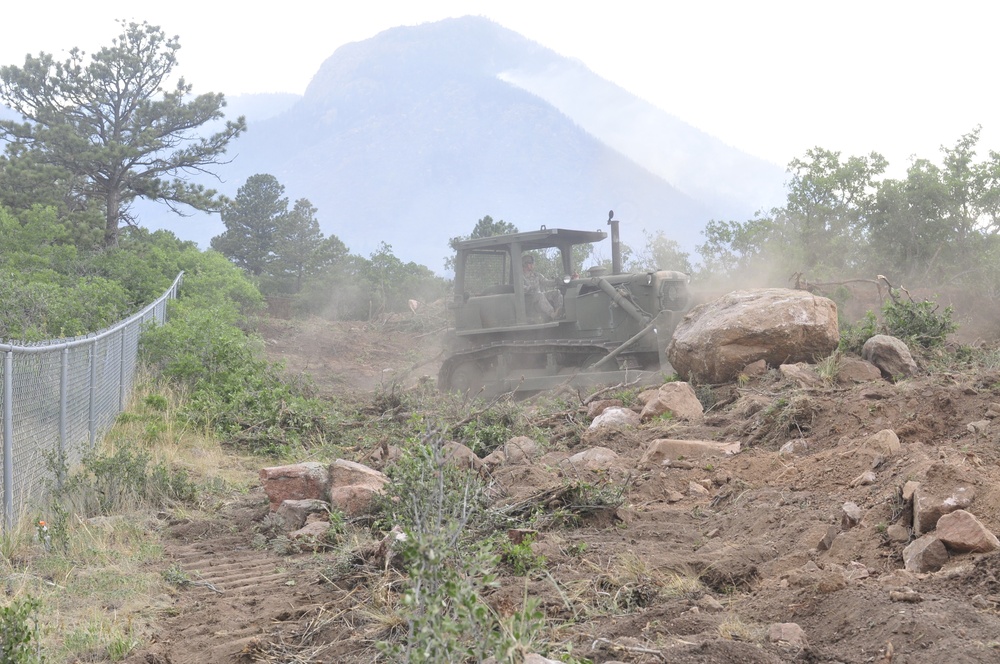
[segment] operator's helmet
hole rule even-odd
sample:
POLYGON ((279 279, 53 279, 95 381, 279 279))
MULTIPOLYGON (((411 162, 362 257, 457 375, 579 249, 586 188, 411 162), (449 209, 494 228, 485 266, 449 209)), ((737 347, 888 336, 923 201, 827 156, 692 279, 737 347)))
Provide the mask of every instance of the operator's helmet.
POLYGON ((529 253, 524 253, 526 254, 522 254, 522 266, 529 265, 534 265, 535 259, 533 255, 529 253))

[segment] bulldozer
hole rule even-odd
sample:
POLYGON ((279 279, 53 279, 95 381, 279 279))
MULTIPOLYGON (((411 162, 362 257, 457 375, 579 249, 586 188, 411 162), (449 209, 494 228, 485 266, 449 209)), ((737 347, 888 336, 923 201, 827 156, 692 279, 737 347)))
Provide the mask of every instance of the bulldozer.
POLYGON ((605 384, 651 384, 673 373, 665 354, 673 332, 690 305, 689 278, 684 272, 661 270, 622 274, 618 221, 610 213, 608 223, 611 227, 611 269, 599 265, 581 271, 574 265, 573 247, 606 241, 608 232, 549 228, 506 235, 468 239, 456 243, 454 299, 449 303, 454 325, 446 334, 446 357, 438 374, 439 389, 489 397, 505 393, 528 394, 561 386, 581 387, 605 384), (521 270, 526 256, 545 255, 562 273, 547 283, 550 299, 562 302, 554 317, 539 311, 538 296, 526 285, 521 270))

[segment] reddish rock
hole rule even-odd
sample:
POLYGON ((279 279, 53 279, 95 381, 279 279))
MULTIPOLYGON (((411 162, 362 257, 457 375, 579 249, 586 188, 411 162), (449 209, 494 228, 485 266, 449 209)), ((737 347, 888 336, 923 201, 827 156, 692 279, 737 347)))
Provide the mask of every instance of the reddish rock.
POLYGON ((915 535, 920 535, 934 529, 939 519, 944 515, 960 509, 967 509, 975 499, 975 489, 970 486, 957 486, 950 493, 943 495, 933 494, 921 484, 913 493, 913 527, 915 535))
POLYGON ((774 623, 769 626, 768 633, 768 640, 773 643, 784 644, 796 648, 803 648, 807 646, 807 642, 804 630, 796 623, 774 623))
POLYGON ((969 552, 982 553, 1000 550, 1000 540, 992 533, 972 514, 964 510, 957 510, 941 517, 937 522, 935 536, 943 542, 949 550, 958 553, 965 553, 969 552))
POLYGON ((794 382, 798 387, 805 388, 818 387, 822 385, 823 381, 817 373, 812 365, 801 362, 793 364, 781 364, 778 369, 784 379, 794 382))
POLYGON ((375 489, 380 489, 388 482, 388 478, 382 473, 362 464, 342 459, 336 459, 329 467, 329 485, 335 487, 357 485, 366 486, 375 489))
POLYGON ((866 341, 862 349, 862 358, 880 369, 883 376, 892 380, 899 378, 912 376, 918 372, 918 368, 906 344, 899 339, 888 335, 875 335, 866 341))
POLYGON ((362 485, 348 485, 350 486, 331 487, 329 495, 331 507, 343 512, 346 517, 355 517, 370 512, 374 504, 376 497, 382 493, 382 488, 362 485))
POLYGON ((623 402, 619 399, 602 399, 590 403, 587 408, 587 418, 592 420, 600 415, 609 408, 614 407, 623 407, 623 402))
POLYGON ((519 436, 511 439, 505 444, 498 448, 482 459, 482 463, 486 468, 491 470, 503 465, 522 465, 529 464, 538 455, 540 448, 534 440, 525 436, 519 436))
POLYGON ((270 508, 273 513, 285 500, 305 500, 309 499, 326 500, 330 480, 327 465, 317 462, 305 462, 303 463, 264 468, 259 471, 259 477, 270 502, 270 508))
POLYGON ((326 536, 330 528, 330 523, 327 521, 314 521, 304 525, 303 527, 289 534, 289 539, 296 541, 300 541, 322 543, 326 536))
POLYGON ((855 358, 843 358, 837 371, 836 381, 840 384, 845 385, 868 382, 882 379, 881 371, 874 365, 867 361, 855 358))
POLYGON ((841 529, 846 531, 857 525, 861 521, 862 513, 861 508, 856 504, 852 502, 846 502, 842 507, 841 529))
POLYGON ((640 414, 640 421, 646 421, 670 413, 671 417, 678 420, 697 421, 703 417, 704 410, 692 387, 687 382, 671 382, 663 385, 655 392, 655 396, 645 404, 640 414))
POLYGON ((887 458, 891 457, 900 452, 901 447, 899 439, 896 433, 890 429, 884 429, 866 438, 861 447, 871 454, 877 454, 887 458))
POLYGON ((945 546, 938 538, 930 535, 924 535, 910 543, 903 551, 904 568, 908 571, 918 573, 924 573, 937 571, 948 561, 949 556, 945 546))
POLYGON ((482 466, 482 460, 469 448, 463 444, 452 441, 448 441, 443 444, 442 449, 445 461, 451 465, 462 470, 471 470, 475 472, 479 472, 482 466))
POLYGON ((650 443, 639 461, 639 466, 659 466, 668 460, 689 459, 710 456, 728 456, 739 452, 741 446, 739 441, 732 443, 724 443, 709 441, 670 439, 656 439, 650 443))

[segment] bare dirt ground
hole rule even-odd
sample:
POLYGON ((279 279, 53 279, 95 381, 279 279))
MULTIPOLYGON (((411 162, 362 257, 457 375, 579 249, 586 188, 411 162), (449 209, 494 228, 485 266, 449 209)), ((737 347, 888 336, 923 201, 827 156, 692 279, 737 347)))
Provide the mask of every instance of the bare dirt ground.
MULTIPOLYGON (((621 491, 623 506, 594 514, 579 525, 542 528, 532 548, 546 559, 544 572, 522 577, 506 574, 488 601, 501 616, 517 609, 526 593, 540 599, 555 642, 572 645, 573 661, 713 663, 744 662, 887 663, 1000 662, 1000 555, 955 553, 938 573, 905 572, 901 553, 913 534, 893 540, 890 525, 910 526, 911 513, 899 493, 906 481, 917 481, 931 492, 945 494, 962 485, 976 494, 968 509, 992 532, 1000 533, 1000 424, 971 430, 1000 400, 1000 368, 932 369, 925 358, 922 375, 894 384, 885 381, 803 388, 772 371, 741 385, 716 386, 704 421, 692 425, 660 421, 629 430, 588 431, 584 408, 572 408, 537 421, 548 430, 546 454, 530 465, 505 467, 493 476, 512 501, 576 481, 621 491), (649 442, 660 437, 740 442, 744 451, 732 457, 694 460, 666 467, 644 468, 638 463, 649 442), (610 447, 619 457, 599 471, 569 470, 566 457, 594 446, 610 447), (867 437, 886 428, 896 432, 902 445, 898 454, 875 458, 860 446, 867 437), (847 530, 841 524, 846 502, 860 506, 861 522, 847 530), (803 440, 801 452, 783 455, 777 450, 789 440, 803 440), (797 623, 804 641, 788 630, 781 639, 773 625, 797 623), (873 482, 857 482, 865 471, 875 472, 873 482)), ((387 634, 388 597, 400 587, 392 572, 323 552, 282 555, 258 541, 267 513, 267 498, 257 489, 211 519, 177 518, 164 531, 168 566, 178 566, 194 582, 177 592, 149 647, 129 658, 133 662, 378 662, 375 644, 387 634)), ((349 395, 362 401, 391 375, 412 380, 437 373, 433 337, 405 331, 401 326, 272 321, 263 324, 269 357, 285 361, 289 371, 310 373, 321 395, 349 395)))

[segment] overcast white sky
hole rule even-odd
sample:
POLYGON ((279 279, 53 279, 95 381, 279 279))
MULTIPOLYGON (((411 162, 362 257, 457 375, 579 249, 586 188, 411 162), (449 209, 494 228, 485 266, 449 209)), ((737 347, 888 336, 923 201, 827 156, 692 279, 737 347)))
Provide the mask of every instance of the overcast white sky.
POLYGON ((982 124, 981 154, 1000 149, 1000 94, 995 85, 996 37, 1000 4, 982 2, 804 1, 688 0, 677 2, 621 0, 612 4, 561 0, 496 0, 286 1, 255 4, 183 0, 139 6, 135 1, 107 0, 97 3, 57 1, 32 7, 22 1, 4 9, 5 29, 0 42, 0 64, 22 64, 25 53, 49 52, 59 56, 75 45, 89 52, 109 43, 119 30, 115 18, 147 20, 181 37, 180 70, 198 92, 220 91, 230 95, 260 92, 302 92, 317 69, 341 44, 366 39, 385 29, 469 14, 483 15, 564 55, 578 59, 600 75, 725 142, 783 166, 815 145, 854 155, 881 151, 901 176, 911 154, 937 161, 941 144, 953 145, 961 135, 982 124))

